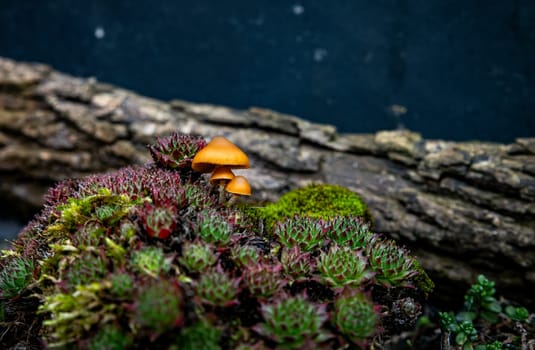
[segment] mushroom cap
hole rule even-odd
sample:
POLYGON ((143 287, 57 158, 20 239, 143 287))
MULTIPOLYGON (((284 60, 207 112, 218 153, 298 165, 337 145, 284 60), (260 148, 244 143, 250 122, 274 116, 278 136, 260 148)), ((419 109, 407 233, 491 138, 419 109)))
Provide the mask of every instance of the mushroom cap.
POLYGON ((226 167, 235 169, 244 168, 249 168, 249 160, 246 154, 241 149, 225 138, 221 136, 216 136, 209 143, 196 154, 192 161, 192 170, 203 173, 213 171, 216 166, 221 165, 228 166, 226 167))
POLYGON ((210 178, 210 182, 213 182, 221 180, 232 180, 235 176, 234 174, 229 167, 225 166, 217 166, 213 172, 210 178))
POLYGON ((244 195, 248 196, 251 195, 251 188, 249 183, 247 179, 243 176, 237 175, 239 176, 236 176, 229 182, 225 188, 226 191, 233 194, 244 195))

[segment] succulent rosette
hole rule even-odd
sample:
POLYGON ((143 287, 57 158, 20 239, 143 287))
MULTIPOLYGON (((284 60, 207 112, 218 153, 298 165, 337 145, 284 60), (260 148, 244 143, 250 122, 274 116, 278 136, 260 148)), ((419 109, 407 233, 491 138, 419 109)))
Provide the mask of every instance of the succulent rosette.
POLYGON ((175 228, 177 224, 176 211, 172 206, 158 206, 149 203, 145 203, 143 209, 139 210, 139 217, 144 229, 150 237, 154 237, 162 239, 168 238, 175 228))
POLYGON ((336 244, 330 247, 328 251, 322 251, 317 260, 318 269, 321 280, 334 287, 353 286, 359 286, 369 281, 374 276, 374 272, 370 270, 367 259, 361 251, 357 251, 347 246, 340 246, 336 244))
POLYGON ((205 147, 207 143, 203 138, 180 134, 178 133, 174 133, 169 136, 161 138, 158 138, 156 144, 150 145, 148 147, 150 153, 155 163, 165 168, 179 168, 190 167, 194 156, 200 150, 205 147))
POLYGON ((377 326, 379 322, 379 313, 377 308, 370 299, 360 292, 355 290, 347 290, 342 295, 338 296, 334 303, 334 310, 332 314, 331 321, 338 330, 346 337, 355 343, 360 343, 366 340, 377 331, 377 326))
POLYGON ((215 306, 227 307, 238 303, 237 296, 241 289, 240 286, 240 278, 235 278, 231 277, 218 265, 217 267, 205 272, 200 276, 198 281, 195 286, 197 298, 203 303, 215 306))
POLYGON ((380 240, 376 235, 367 249, 367 253, 369 257, 370 264, 377 272, 376 279, 381 283, 387 286, 412 286, 411 278, 419 274, 415 267, 414 259, 405 248, 398 247, 394 241, 390 240, 380 240))
POLYGON ((328 339, 330 334, 321 327, 328 318, 325 305, 312 303, 303 295, 280 297, 273 302, 263 304, 261 309, 264 320, 264 322, 252 328, 262 335, 274 341, 280 348, 291 349, 306 349, 311 347, 328 339))

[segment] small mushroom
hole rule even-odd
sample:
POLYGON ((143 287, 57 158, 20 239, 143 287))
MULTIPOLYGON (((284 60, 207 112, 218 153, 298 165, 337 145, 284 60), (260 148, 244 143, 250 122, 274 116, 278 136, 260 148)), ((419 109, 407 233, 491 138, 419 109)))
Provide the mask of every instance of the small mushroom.
POLYGON ((214 171, 217 166, 225 166, 231 169, 235 169, 250 168, 249 160, 246 154, 239 148, 223 136, 216 136, 203 148, 196 154, 192 161, 192 169, 197 172, 205 173, 214 171))
POLYGON ((210 178, 210 183, 217 184, 219 193, 219 203, 223 203, 225 198, 225 194, 224 189, 227 183, 231 181, 235 176, 231 169, 226 166, 217 166, 213 172, 210 178))
POLYGON ((228 206, 234 204, 239 196, 251 196, 251 188, 249 183, 247 179, 243 176, 236 176, 226 185, 225 190, 233 195, 228 202, 228 206))

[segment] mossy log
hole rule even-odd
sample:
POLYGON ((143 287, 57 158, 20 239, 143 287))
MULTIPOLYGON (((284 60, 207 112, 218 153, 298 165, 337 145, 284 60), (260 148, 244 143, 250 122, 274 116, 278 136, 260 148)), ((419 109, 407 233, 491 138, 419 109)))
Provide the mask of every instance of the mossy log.
POLYGON ((150 157, 145 145, 159 137, 175 131, 207 137, 223 135, 238 145, 250 155, 252 168, 244 171, 251 182, 256 200, 274 200, 287 191, 313 182, 339 184, 357 192, 368 204, 374 219, 375 230, 397 240, 411 249, 437 284, 435 295, 442 298, 460 296, 477 275, 483 273, 497 282, 499 292, 528 305, 535 305, 531 290, 535 288, 535 138, 518 139, 512 144, 426 140, 416 133, 408 131, 382 131, 375 134, 339 134, 333 126, 316 124, 291 116, 260 108, 241 110, 176 100, 165 102, 141 96, 130 91, 89 79, 77 78, 58 72, 45 65, 22 63, 0 58, 0 191, 3 214, 24 217, 36 211, 47 188, 59 180, 115 169, 130 164, 148 162, 150 157))

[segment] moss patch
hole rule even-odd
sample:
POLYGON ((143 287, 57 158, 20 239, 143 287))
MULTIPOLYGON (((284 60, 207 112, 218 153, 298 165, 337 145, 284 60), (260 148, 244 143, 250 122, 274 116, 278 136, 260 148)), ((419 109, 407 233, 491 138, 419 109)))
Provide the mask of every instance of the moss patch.
POLYGON ((259 209, 258 215, 263 218, 267 228, 271 229, 276 222, 298 215, 319 219, 327 219, 339 216, 359 216, 371 224, 372 218, 367 206, 361 198, 355 193, 348 189, 341 186, 328 184, 313 184, 302 188, 291 191, 282 196, 276 203, 269 204, 259 209))

